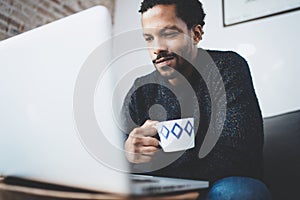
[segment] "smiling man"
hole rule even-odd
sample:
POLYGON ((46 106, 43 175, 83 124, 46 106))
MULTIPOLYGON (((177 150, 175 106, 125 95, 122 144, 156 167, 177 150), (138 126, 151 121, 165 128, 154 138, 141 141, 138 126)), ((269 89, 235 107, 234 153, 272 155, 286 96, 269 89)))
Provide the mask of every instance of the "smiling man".
POLYGON ((199 0, 144 0, 141 5, 143 36, 149 48, 149 53, 156 70, 152 73, 136 80, 125 99, 122 111, 125 123, 124 131, 127 135, 125 143, 126 156, 134 168, 145 174, 203 180, 209 180, 211 186, 207 193, 202 192, 200 198, 205 199, 271 199, 269 191, 261 181, 262 171, 263 126, 261 113, 253 86, 249 69, 246 61, 236 53, 200 49, 198 45, 202 39, 205 13, 199 0), (155 125, 158 121, 177 119, 186 117, 193 117, 196 122, 195 148, 184 151, 179 154, 162 152, 159 143, 159 139, 155 125), (209 153, 203 158, 199 157, 199 152, 205 138, 209 134, 216 135, 219 130, 221 134, 217 142, 209 153), (175 154, 179 156, 170 163, 158 169, 156 163, 162 163, 175 154), (188 90, 189 85, 192 87, 195 97, 188 90), (216 68, 220 79, 216 79, 217 75, 212 68, 216 68), (225 118, 223 124, 221 118, 225 118), (225 92, 221 93, 223 87, 225 92), (182 106, 180 102, 185 102, 182 106))
POLYGON ((146 8, 140 8, 143 13, 142 18, 142 24, 144 31, 144 37, 149 47, 154 48, 149 51, 150 55, 157 70, 161 76, 167 78, 170 84, 175 85, 181 84, 176 73, 182 73, 182 75, 187 76, 191 73, 192 67, 188 65, 185 59, 194 60, 197 55, 197 47, 195 44, 201 40, 202 32, 202 26, 199 24, 194 24, 191 28, 181 19, 176 16, 176 6, 174 5, 158 5, 153 8, 152 7, 150 12, 146 12, 146 8), (190 38, 194 38, 194 42, 191 42, 190 38), (179 58, 174 52, 181 55, 179 58))

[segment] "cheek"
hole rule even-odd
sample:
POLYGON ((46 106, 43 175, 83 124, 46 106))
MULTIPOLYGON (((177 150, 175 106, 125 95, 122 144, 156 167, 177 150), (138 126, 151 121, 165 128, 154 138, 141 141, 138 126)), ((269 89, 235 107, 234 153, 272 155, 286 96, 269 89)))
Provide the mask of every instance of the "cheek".
POLYGON ((182 59, 182 57, 186 59, 189 59, 190 55, 191 55, 192 47, 190 43, 191 42, 185 41, 187 40, 182 40, 182 41, 174 43, 173 44, 171 49, 170 47, 170 51, 172 52, 176 52, 179 56, 179 61, 183 60, 182 59))
POLYGON ((191 59, 194 46, 193 42, 190 37, 187 36, 185 41, 185 45, 183 49, 183 52, 182 52, 185 58, 190 59, 191 59))
POLYGON ((171 40, 167 42, 168 50, 172 52, 172 51, 181 52, 184 45, 183 46, 184 42, 183 40, 171 40))
POLYGON ((174 50, 179 52, 182 53, 188 53, 185 51, 190 51, 191 44, 191 40, 189 36, 187 35, 181 35, 180 38, 176 39, 177 40, 169 41, 169 46, 174 52, 174 50))

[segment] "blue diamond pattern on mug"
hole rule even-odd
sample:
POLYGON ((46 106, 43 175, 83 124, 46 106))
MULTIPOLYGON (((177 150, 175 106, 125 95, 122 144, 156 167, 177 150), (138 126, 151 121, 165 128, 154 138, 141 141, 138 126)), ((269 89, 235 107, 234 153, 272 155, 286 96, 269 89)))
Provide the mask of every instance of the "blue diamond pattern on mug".
POLYGON ((169 131, 167 127, 165 126, 163 126, 160 132, 166 139, 168 139, 169 133, 169 131))
POLYGON ((188 133, 188 134, 190 137, 193 131, 193 127, 194 128, 192 125, 190 121, 188 121, 186 125, 184 130, 188 133))
POLYGON ((181 135, 183 130, 180 125, 179 126, 176 122, 175 125, 174 125, 172 130, 171 131, 173 134, 174 135, 179 139, 181 135))

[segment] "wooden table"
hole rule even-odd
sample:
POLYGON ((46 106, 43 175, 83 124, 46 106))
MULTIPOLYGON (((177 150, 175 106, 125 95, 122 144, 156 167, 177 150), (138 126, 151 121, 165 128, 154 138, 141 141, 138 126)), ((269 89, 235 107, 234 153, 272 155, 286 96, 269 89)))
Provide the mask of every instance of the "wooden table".
POLYGON ((75 199, 82 200, 108 200, 122 199, 126 200, 129 199, 146 200, 151 199, 158 200, 181 199, 194 200, 199 196, 199 192, 191 192, 182 194, 174 195, 151 196, 145 197, 137 197, 123 196, 111 194, 101 193, 74 192, 57 191, 53 190, 35 188, 22 186, 10 185, 3 182, 4 178, 0 176, 0 200, 54 200, 58 199, 63 200, 77 200, 75 199))

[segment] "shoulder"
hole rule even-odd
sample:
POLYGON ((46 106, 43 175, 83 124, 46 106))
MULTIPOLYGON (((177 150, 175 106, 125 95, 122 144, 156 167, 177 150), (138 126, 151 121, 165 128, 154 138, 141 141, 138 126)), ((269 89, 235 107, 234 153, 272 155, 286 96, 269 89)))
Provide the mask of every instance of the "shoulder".
POLYGON ((233 51, 224 51, 210 50, 206 50, 207 52, 211 57, 216 64, 221 65, 225 65, 242 66, 248 66, 247 62, 242 56, 237 53, 233 51))
POLYGON ((222 77, 226 76, 224 77, 231 79, 231 78, 238 79, 242 79, 251 77, 249 66, 246 60, 242 56, 237 53, 233 51, 225 51, 209 50, 205 50, 211 58, 218 69, 222 77))

